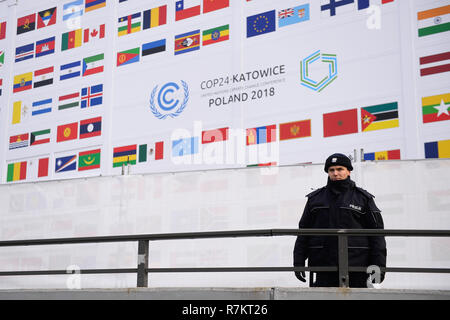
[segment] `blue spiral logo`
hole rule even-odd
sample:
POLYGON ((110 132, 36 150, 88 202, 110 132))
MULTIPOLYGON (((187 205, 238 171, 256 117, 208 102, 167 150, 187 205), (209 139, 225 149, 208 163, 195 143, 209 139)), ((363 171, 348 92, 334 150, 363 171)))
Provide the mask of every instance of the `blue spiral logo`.
POLYGON ((178 116, 185 108, 189 99, 189 89, 187 83, 181 80, 181 88, 177 83, 171 82, 165 83, 158 91, 158 85, 153 89, 151 94, 150 101, 150 109, 153 114, 159 119, 164 119, 170 116, 173 118, 178 116), (177 93, 181 90, 183 90, 183 101, 177 98, 176 99, 177 93), (158 109, 159 108, 163 113, 161 113, 158 109))

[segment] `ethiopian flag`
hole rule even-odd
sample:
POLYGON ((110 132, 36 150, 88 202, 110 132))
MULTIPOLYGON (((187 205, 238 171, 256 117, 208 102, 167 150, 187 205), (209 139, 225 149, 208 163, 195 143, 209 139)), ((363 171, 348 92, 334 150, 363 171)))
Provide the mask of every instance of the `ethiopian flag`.
POLYGON ((26 179, 27 165, 27 161, 23 161, 23 162, 12 163, 8 164, 7 173, 7 182, 11 182, 15 181, 24 180, 26 179))
POLYGON ((422 98, 423 123, 427 123, 448 120, 450 120, 450 93, 445 94, 427 97, 422 98))
POLYGON ((393 102, 391 103, 377 105, 366 107, 361 108, 361 123, 363 132, 392 128, 399 127, 398 102, 393 102))
POLYGON ((203 45, 207 45, 229 40, 229 25, 224 25, 222 26, 203 31, 202 37, 203 45))

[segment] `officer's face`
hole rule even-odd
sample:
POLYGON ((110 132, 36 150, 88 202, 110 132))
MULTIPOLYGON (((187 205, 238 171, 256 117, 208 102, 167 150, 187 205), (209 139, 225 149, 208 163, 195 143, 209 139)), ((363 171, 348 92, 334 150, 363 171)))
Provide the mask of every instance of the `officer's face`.
POLYGON ((342 166, 331 166, 330 168, 329 166, 328 173, 329 177, 332 181, 343 180, 347 179, 347 178, 350 174, 350 172, 346 167, 342 166))

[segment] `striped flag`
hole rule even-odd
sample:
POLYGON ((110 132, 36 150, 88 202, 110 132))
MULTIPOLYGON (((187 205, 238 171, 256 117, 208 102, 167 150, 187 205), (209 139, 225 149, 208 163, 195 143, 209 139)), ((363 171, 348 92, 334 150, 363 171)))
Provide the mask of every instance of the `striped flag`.
POLYGON ((103 63, 104 58, 104 54, 102 53, 100 54, 94 55, 83 59, 83 74, 82 72, 83 77, 86 76, 95 74, 103 72, 104 68, 103 63))
POLYGON ((450 72, 450 52, 444 52, 442 53, 436 54, 428 56, 421 57, 420 60, 421 69, 420 70, 420 76, 427 76, 446 72, 450 72))
POLYGON ((141 13, 139 12, 134 14, 122 17, 118 19, 118 37, 122 36, 136 32, 139 32, 141 29, 141 13))
POLYGON ((42 100, 33 102, 32 105, 32 116, 39 115, 46 113, 50 113, 52 110, 52 98, 42 100))
POLYGON ((65 21, 81 17, 83 14, 83 0, 77 0, 70 2, 63 5, 63 21, 65 21))
POLYGON ((21 162, 17 162, 8 164, 7 173, 7 182, 12 182, 16 181, 25 180, 27 175, 27 161, 23 161, 21 162))
POLYGON ((103 84, 99 84, 93 86, 82 88, 81 95, 81 108, 87 108, 98 105, 102 104, 103 100, 103 84))
POLYGON ((63 110, 71 108, 78 107, 80 102, 80 94, 79 92, 76 92, 72 93, 65 95, 59 97, 59 101, 58 110, 63 110))
POLYGON ((142 56, 145 56, 153 54, 160 52, 164 52, 166 49, 166 39, 162 39, 160 40, 159 40, 143 44, 142 47, 142 56))
POLYGON ((440 140, 442 141, 437 141, 429 142, 425 143, 424 148, 425 146, 425 158, 450 158, 450 140, 440 140))
POLYGON ((423 123, 427 123, 441 121, 450 120, 450 92, 445 94, 432 96, 422 98, 422 103, 423 123))
POLYGON ((35 56, 36 58, 50 54, 53 54, 55 51, 55 37, 50 37, 36 42, 36 51, 35 56))
POLYGON ((44 86, 53 84, 53 80, 54 68, 53 66, 45 68, 38 70, 37 69, 34 73, 34 79, 35 79, 33 87, 36 88, 44 86))
POLYGON ((29 134, 27 133, 25 134, 18 135, 12 136, 10 137, 9 146, 9 150, 17 149, 19 148, 28 147, 29 143, 29 134))
POLYGON ((62 34, 61 47, 61 51, 63 51, 74 48, 79 47, 82 45, 82 28, 67 32, 62 34))
POLYGON ((138 159, 139 163, 148 161, 147 160, 147 154, 149 154, 153 160, 162 160, 164 157, 164 141, 160 141, 153 144, 151 144, 147 152, 147 148, 148 146, 147 144, 139 145, 139 157, 138 159))
POLYGON ((101 130, 102 118, 100 117, 95 117, 97 118, 88 119, 80 121, 80 134, 79 139, 89 138, 102 135, 101 134, 101 130))
POLYGON ((361 124, 363 132, 399 127, 399 123, 398 104, 397 102, 390 103, 372 106, 366 107, 361 108, 361 124))
POLYGON ((30 146, 38 145, 48 143, 50 142, 50 136, 51 130, 49 129, 44 129, 46 130, 34 131, 36 132, 31 132, 30 137, 31 135, 30 142, 30 146))
POLYGON ((418 21, 418 33, 419 37, 422 37, 440 33, 450 31, 450 4, 445 6, 439 7, 428 10, 422 11, 417 13, 418 21))
POLYGON ((85 0, 85 12, 89 12, 106 6, 106 0, 85 0))
POLYGON ((17 19, 17 35, 25 33, 31 31, 35 30, 36 24, 36 14, 34 13, 29 15, 28 15, 17 19))
POLYGON ((199 1, 195 0, 178 0, 180 1, 176 1, 175 16, 175 20, 177 21, 185 19, 196 16, 201 14, 201 6, 199 5, 199 1))
POLYGON ((16 63, 22 61, 33 58, 34 56, 34 43, 32 43, 22 46, 16 48, 15 61, 16 63))
POLYGON ((63 65, 60 66, 60 81, 65 80, 80 76, 81 74, 81 61, 77 61, 63 65))
POLYGON ((222 26, 210 29, 203 31, 203 38, 202 36, 203 46, 208 45, 224 41, 229 40, 229 25, 224 25, 222 26))
POLYGON ((400 154, 400 149, 396 149, 396 150, 383 151, 367 153, 364 153, 364 159, 365 161, 376 160, 399 160, 401 159, 400 154))
POLYGON ((200 48, 200 30, 196 30, 194 31, 178 35, 175 36, 175 43, 174 47, 175 55, 181 54, 197 50, 201 49, 200 48))
POLYGON ((0 78, 0 97, 2 94, 3 80, 3 79, 0 78))
POLYGON ((136 144, 134 145, 125 146, 121 147, 117 147, 113 149, 113 168, 118 167, 122 167, 122 165, 136 165, 136 160, 137 146, 136 144))
POLYGON ((12 122, 10 123, 15 124, 22 123, 28 118, 29 112, 29 106, 28 108, 29 103, 21 100, 20 101, 16 101, 13 103, 12 118, 12 122))
POLYGON ((83 42, 86 43, 87 43, 94 40, 92 39, 103 39, 105 36, 105 24, 101 24, 98 28, 88 28, 84 29, 84 35, 83 42))
POLYGON ((23 74, 15 76, 14 75, 13 93, 19 92, 31 89, 32 87, 32 82, 33 74, 34 73, 31 72, 23 74))
POLYGON ((156 27, 158 26, 165 25, 167 21, 167 5, 163 5, 163 6, 158 7, 144 11, 143 14, 143 30, 156 27))
POLYGON ((78 167, 78 171, 84 171, 89 170, 96 169, 100 168, 101 158, 101 149, 93 149, 95 150, 84 151, 79 153, 78 158, 79 162, 78 167))
POLYGON ((246 129, 246 145, 252 145, 257 144, 268 143, 276 141, 276 125, 268 125, 270 126, 265 126, 254 128, 246 129))

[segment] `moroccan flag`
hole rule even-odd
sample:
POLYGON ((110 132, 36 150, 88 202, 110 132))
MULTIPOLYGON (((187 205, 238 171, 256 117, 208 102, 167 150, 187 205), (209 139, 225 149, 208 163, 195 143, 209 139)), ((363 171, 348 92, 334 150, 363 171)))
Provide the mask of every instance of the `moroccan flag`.
POLYGON ((140 47, 139 47, 128 50, 123 51, 117 53, 117 66, 120 66, 133 63, 139 61, 140 53, 140 47))
POLYGON ((347 110, 330 113, 323 114, 323 123, 324 137, 329 137, 342 135, 356 133, 358 132, 358 113, 356 108, 347 110))
POLYGON ((113 151, 113 168, 118 167, 122 167, 122 165, 128 165, 126 164, 134 165, 137 163, 136 162, 137 145, 128 145, 130 146, 118 147, 114 148, 113 151))
POLYGON ((62 34, 61 49, 61 51, 63 51, 74 48, 79 47, 82 45, 82 28, 68 32, 62 34))
POLYGON ((37 29, 41 28, 46 27, 50 25, 54 25, 56 23, 57 17, 57 9, 56 7, 38 12, 37 17, 37 29))
POLYGON ((276 141, 276 125, 270 125, 268 126, 264 126, 255 128, 251 128, 246 130, 246 145, 252 145, 257 144, 268 143, 276 141))
POLYGON ((229 0, 203 0, 203 13, 211 12, 217 10, 229 7, 229 0))
POLYGON ((305 137, 311 137, 311 121, 309 118, 308 120, 304 120, 300 121, 285 123, 280 124, 279 130, 280 134, 280 141, 293 139, 305 137))
POLYGON ((422 11, 417 13, 419 26, 418 33, 419 37, 421 37, 440 33, 450 31, 450 5, 434 8, 428 10, 422 11))
POLYGON ((30 31, 35 30, 35 24, 36 14, 34 13, 17 19, 17 35, 25 33, 30 31))
POLYGON ((66 125, 61 125, 57 127, 57 142, 59 142, 77 139, 78 135, 78 122, 73 122, 75 123, 64 124, 66 125))
POLYGON ((440 140, 442 141, 437 141, 425 143, 425 158, 450 158, 450 140, 440 140))
POLYGON ((228 132, 229 128, 225 126, 225 128, 216 129, 203 131, 202 134, 202 144, 206 144, 208 143, 224 141, 228 140, 228 132))
POLYGON ((8 164, 7 175, 7 182, 10 182, 24 180, 26 179, 27 169, 27 161, 21 161, 23 162, 12 163, 8 164))
POLYGON ((5 39, 6 33, 6 21, 4 22, 0 22, 0 40, 5 39))
POLYGON ((207 45, 229 40, 229 25, 226 25, 222 26, 203 31, 203 35, 202 39, 203 41, 203 45, 207 45))
POLYGON ((80 151, 79 156, 78 171, 82 171, 95 169, 100 168, 101 149, 94 149, 96 150, 92 150, 81 152, 80 151))
POLYGON ((450 120, 450 93, 445 94, 427 97, 422 98, 423 123, 427 123, 448 120, 450 120))
POLYGON ((396 149, 396 150, 383 151, 377 152, 368 153, 364 153, 364 159, 365 161, 376 160, 400 160, 400 149, 396 149))
POLYGON ((144 11, 143 14, 143 30, 159 26, 164 25, 167 23, 167 5, 163 5, 163 6, 158 7, 144 11))
POLYGON ((390 103, 361 108, 361 123, 363 132, 399 127, 398 102, 390 103))
POLYGON ((94 118, 80 121, 80 139, 88 138, 101 135, 101 127, 102 119, 101 117, 98 117, 94 118))

